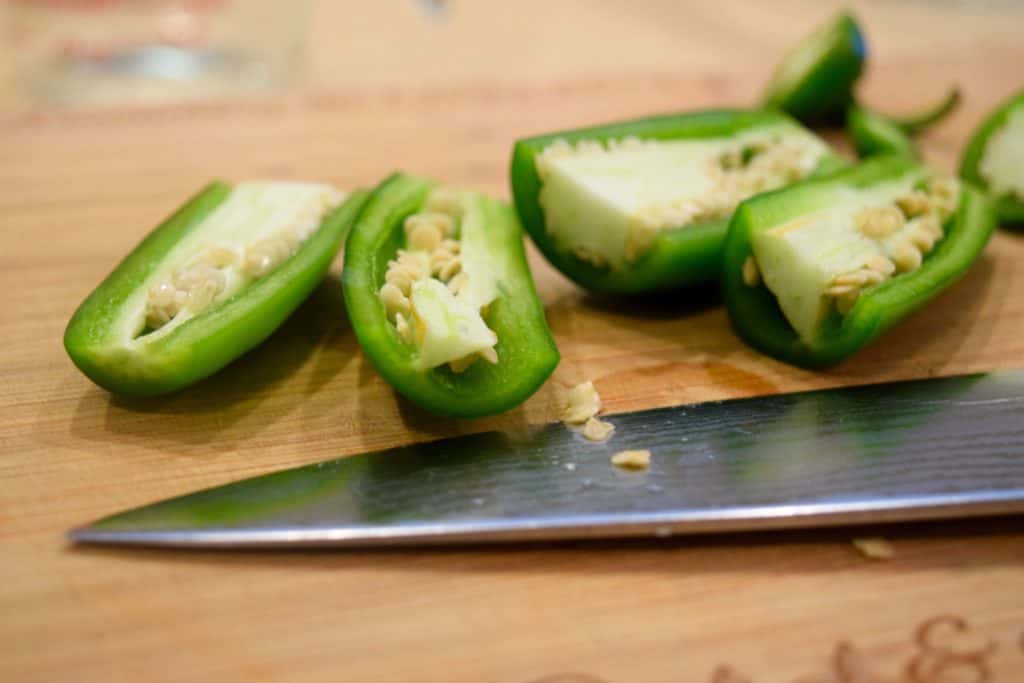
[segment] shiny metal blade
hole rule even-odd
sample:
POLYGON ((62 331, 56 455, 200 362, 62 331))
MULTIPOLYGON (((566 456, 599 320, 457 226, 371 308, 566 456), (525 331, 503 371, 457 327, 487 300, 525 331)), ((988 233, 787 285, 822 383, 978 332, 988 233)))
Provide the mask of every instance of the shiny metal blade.
POLYGON ((588 443, 576 432, 556 423, 516 433, 492 432, 348 457, 253 478, 118 514, 71 532, 74 542, 210 547, 355 546, 636 536, 833 525, 1024 512, 1024 370, 678 406, 610 416, 617 430, 608 444, 588 443), (614 451, 650 448, 653 462, 646 471, 624 471, 609 464, 614 451))

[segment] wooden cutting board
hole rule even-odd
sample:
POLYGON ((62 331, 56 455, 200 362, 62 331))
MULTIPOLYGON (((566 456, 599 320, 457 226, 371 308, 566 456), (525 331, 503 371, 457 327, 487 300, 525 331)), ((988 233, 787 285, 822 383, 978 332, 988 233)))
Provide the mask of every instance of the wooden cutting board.
MULTIPOLYGON (((110 397, 77 373, 61 349, 62 328, 80 300, 150 228, 207 179, 264 177, 330 180, 347 187, 372 184, 396 167, 507 196, 506 169, 511 142, 524 134, 652 112, 750 102, 764 74, 686 77, 662 73, 636 78, 576 79, 503 87, 380 88, 257 102, 57 114, 9 114, 0 133, 0 196, 4 241, 0 257, 0 285, 8 298, 0 319, 0 681, 142 681, 218 680, 592 682, 747 682, 1024 680, 1024 521, 1019 518, 897 527, 618 543, 446 550, 284 554, 127 551, 69 548, 63 531, 100 515, 239 478, 350 453, 556 417, 567 386, 593 379, 610 412, 758 394, 1024 366, 1024 237, 1002 231, 966 277, 927 309, 855 359, 827 373, 803 372, 760 356, 737 341, 714 294, 700 292, 629 304, 588 297, 532 253, 532 264, 563 359, 551 381, 524 406, 498 418, 459 423, 435 418, 399 400, 361 355, 344 311, 338 278, 333 277, 266 343, 207 382, 164 400, 132 401, 110 397), (896 552, 888 561, 867 561, 849 541, 864 534, 888 536, 896 552)), ((875 74, 870 91, 894 110, 911 107, 954 80, 966 86, 964 107, 923 142, 929 160, 951 170, 966 136, 984 113, 1019 84, 1024 49, 1006 55, 974 54, 939 68, 912 60, 875 74)))

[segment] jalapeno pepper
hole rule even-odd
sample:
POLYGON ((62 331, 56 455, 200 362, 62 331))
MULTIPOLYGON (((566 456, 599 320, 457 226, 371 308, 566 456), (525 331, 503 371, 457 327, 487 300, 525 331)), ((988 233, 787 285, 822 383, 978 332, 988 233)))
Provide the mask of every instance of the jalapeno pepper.
POLYGON ((765 106, 783 111, 806 123, 826 123, 840 120, 848 107, 853 103, 853 88, 863 71, 867 50, 863 35, 853 15, 842 13, 801 41, 785 57, 767 86, 763 99, 765 106))
POLYGON ((1005 224, 1024 228, 1024 89, 1011 97, 988 116, 975 133, 965 149, 960 170, 961 177, 977 184, 988 191, 994 199, 999 218, 1005 224))
POLYGON ((303 183, 248 182, 233 187, 217 181, 204 189, 146 237, 84 301, 71 318, 64 336, 65 347, 74 363, 94 382, 114 393, 147 397, 177 390, 210 375, 267 338, 323 279, 366 195, 357 191, 343 204, 344 194, 329 186, 303 183))
POLYGON ((352 229, 345 248, 344 294, 349 317, 364 352, 381 374, 399 393, 430 412, 453 417, 476 417, 501 412, 517 406, 536 391, 556 367, 559 358, 527 265, 519 222, 511 206, 474 192, 451 190, 414 176, 395 174, 376 188, 352 229))
MULTIPOLYGON (((763 99, 765 107, 781 110, 808 124, 840 124, 851 108, 873 117, 871 122, 865 122, 862 115, 856 122, 862 140, 887 121, 889 129, 880 137, 890 140, 900 131, 906 135, 915 135, 938 123, 955 109, 960 99, 959 89, 954 87, 938 102, 920 112, 903 116, 892 116, 870 111, 856 101, 855 86, 863 72, 867 53, 863 33, 852 14, 842 13, 800 42, 783 60, 766 89, 763 99)), ((901 153, 907 151, 904 144, 901 153)))
POLYGON ((742 198, 844 165, 821 140, 782 113, 755 111, 707 111, 656 117, 560 132, 519 140, 514 147, 510 175, 515 204, 525 228, 547 259, 568 277, 590 290, 626 294, 669 289, 716 279, 720 269, 721 249, 731 212, 742 198))
POLYGON ((736 211, 727 237, 723 282, 724 295, 733 325, 745 340, 768 355, 802 367, 823 367, 842 361, 922 306, 962 275, 980 254, 994 229, 994 215, 990 200, 973 186, 936 174, 905 157, 875 157, 851 169, 747 200, 736 211))

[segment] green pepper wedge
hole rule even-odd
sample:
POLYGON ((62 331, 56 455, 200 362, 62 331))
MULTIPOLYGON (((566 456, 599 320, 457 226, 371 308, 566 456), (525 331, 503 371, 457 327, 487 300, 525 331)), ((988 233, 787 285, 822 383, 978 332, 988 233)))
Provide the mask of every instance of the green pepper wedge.
MULTIPOLYGON (((953 86, 940 101, 919 112, 905 115, 889 115, 869 110, 857 101, 854 88, 864 70, 867 52, 863 33, 854 17, 848 13, 841 13, 798 43, 784 58, 765 90, 763 101, 764 107, 780 110, 809 125, 839 124, 853 107, 863 113, 853 124, 847 119, 847 126, 856 125, 861 138, 855 137, 859 150, 863 139, 885 124, 888 130, 878 135, 890 141, 899 131, 908 136, 918 134, 941 121, 959 105, 960 90, 953 86), (863 121, 866 115, 871 115, 871 122, 863 121)), ((900 153, 907 151, 903 144, 900 153)))
MULTIPOLYGON (((353 192, 345 202, 316 221, 310 213, 305 224, 316 229, 288 252, 275 243, 263 242, 278 248, 276 255, 262 254, 258 267, 271 270, 253 278, 230 271, 236 285, 191 311, 180 310, 165 328, 153 329, 147 318, 153 305, 153 288, 158 287, 185 261, 197 255, 186 253, 189 244, 201 249, 206 233, 218 228, 206 220, 231 199, 233 187, 216 181, 206 187, 149 234, 80 305, 67 325, 63 345, 76 366, 98 385, 114 393, 132 396, 153 396, 173 392, 209 376, 255 346, 271 334, 323 279, 367 193, 353 192)), ((245 234, 246 224, 236 222, 234 237, 245 234)), ((290 183, 253 183, 248 186, 295 185, 290 183)), ((217 268, 235 268, 222 263, 217 268)), ((219 282, 226 281, 222 270, 219 282)))
MULTIPOLYGON (((559 362, 559 354, 552 337, 526 261, 521 228, 512 206, 473 192, 455 192, 418 177, 396 173, 379 185, 358 217, 346 243, 343 278, 346 308, 362 349, 381 375, 402 395, 428 411, 445 416, 463 418, 479 417, 506 411, 523 402, 543 384, 559 362), (480 313, 480 320, 496 335, 495 356, 490 363, 479 360, 457 371, 444 364, 426 364, 427 349, 413 336, 403 337, 381 295, 410 240, 404 234, 414 216, 421 215, 436 191, 455 193, 461 216, 459 239, 465 242, 472 224, 474 244, 473 278, 490 279, 493 297, 480 313)), ((422 277, 412 284, 413 293, 439 281, 422 277)), ((447 340, 435 345, 430 353, 444 352, 447 340)), ((412 329, 425 327, 412 314, 412 329)), ((468 246, 462 247, 462 258, 469 259, 468 246)), ((409 296, 415 307, 415 293, 409 296)))
POLYGON ((767 86, 763 99, 765 107, 781 110, 808 124, 830 123, 841 119, 848 106, 853 103, 853 87, 863 72, 867 50, 863 34, 853 16, 847 13, 841 13, 798 43, 784 58, 767 86))
MULTIPOLYGON (((515 144, 510 165, 510 178, 515 205, 525 228, 544 256, 565 275, 587 289, 610 294, 636 294, 715 281, 720 270, 722 246, 728 225, 728 216, 699 220, 657 232, 648 248, 633 261, 612 266, 581 257, 572 246, 552 233, 553 224, 543 204, 544 181, 537 164, 544 154, 555 146, 599 146, 610 151, 613 145, 631 141, 636 145, 652 143, 707 145, 727 144, 774 131, 816 147, 821 153, 808 175, 824 174, 842 167, 846 164, 822 141, 786 115, 776 112, 741 110, 722 110, 672 114, 553 133, 518 140, 515 144)), ((641 185, 662 183, 675 168, 648 170, 639 175, 638 164, 624 161, 620 172, 637 176, 641 185)), ((580 232, 595 232, 586 219, 576 218, 580 232)), ((673 186, 686 188, 688 184, 684 178, 673 186)), ((747 164, 745 151, 738 163, 747 164)))
POLYGON ((993 197, 1000 220, 1007 225, 1015 227, 1024 227, 1024 184, 1018 179, 1015 187, 1003 187, 1008 181, 992 178, 1001 171, 1012 179, 1014 175, 1019 179, 1024 165, 1024 143, 1020 142, 1024 135, 1024 89, 1012 96, 993 111, 984 121, 973 135, 964 151, 960 169, 961 177, 987 190, 993 197), (1000 183, 993 187, 993 181, 1000 183))
POLYGON ((902 128, 889 119, 862 107, 854 106, 847 113, 847 131, 855 146, 860 157, 865 158, 871 156, 890 154, 904 155, 913 158, 918 158, 918 152, 912 140, 902 128))
POLYGON ((863 291, 845 315, 830 311, 811 342, 799 335, 782 311, 779 301, 767 287, 748 278, 745 269, 753 252, 753 239, 770 231, 783 232, 786 225, 799 225, 801 220, 828 211, 854 194, 920 181, 928 171, 906 157, 892 156, 872 158, 857 166, 821 179, 812 180, 744 201, 734 215, 727 238, 722 290, 732 323, 742 338, 765 354, 798 366, 815 369, 835 365, 876 339, 882 333, 924 305, 959 278, 977 258, 990 238, 995 222, 991 202, 980 190, 961 182, 954 212, 944 225, 944 234, 916 269, 893 276, 863 291))

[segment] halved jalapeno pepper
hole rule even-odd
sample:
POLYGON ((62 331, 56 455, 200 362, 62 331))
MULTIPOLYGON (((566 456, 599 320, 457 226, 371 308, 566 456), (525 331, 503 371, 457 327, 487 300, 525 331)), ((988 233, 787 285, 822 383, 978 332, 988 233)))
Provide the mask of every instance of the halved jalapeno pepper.
POLYGON ((722 245, 732 211, 742 199, 844 165, 823 141, 782 113, 758 111, 708 111, 654 117, 521 139, 515 145, 511 166, 511 183, 517 210, 528 233, 549 261, 567 276, 590 290, 626 294, 670 289, 718 278, 722 245))
POLYGON ((853 102, 853 88, 863 71, 867 50, 862 31, 851 14, 841 13, 796 45, 784 58, 767 87, 762 101, 766 107, 781 110, 806 123, 827 123, 841 120, 846 110, 853 102))
POLYGON ((867 50, 863 33, 854 17, 844 11, 798 43, 783 59, 766 89, 762 100, 765 107, 783 111, 809 125, 841 123, 846 116, 847 125, 861 154, 876 154, 883 150, 905 153, 912 149, 909 138, 940 122, 956 108, 960 99, 959 89, 953 86, 941 100, 921 111, 907 115, 886 115, 869 109, 857 100, 854 87, 865 69, 867 50), (902 136, 907 140, 896 140, 902 136))
POLYGON ((474 192, 452 190, 414 176, 395 174, 376 188, 352 229, 345 248, 344 294, 349 316, 363 350, 380 373, 400 394, 431 412, 454 417, 475 417, 506 411, 535 393, 560 360, 526 261, 520 225, 511 206, 474 192))
POLYGON ((994 199, 1000 220, 1006 224, 1024 228, 1024 89, 1011 97, 990 114, 973 135, 964 152, 960 170, 960 176, 986 189, 994 199))
POLYGON ((67 326, 63 344, 75 364, 93 381, 114 393, 147 397, 176 391, 213 373, 267 338, 322 280, 344 239, 347 228, 365 199, 365 193, 355 193, 345 201, 345 194, 328 185, 286 182, 243 182, 233 187, 219 182, 209 185, 151 233, 115 268, 78 308, 67 326))
POLYGON ((727 236, 723 282, 724 296, 734 326, 745 340, 768 355, 803 367, 820 367, 839 363, 928 302, 962 275, 981 253, 995 225, 991 202, 978 190, 951 177, 939 175, 903 156, 873 158, 854 168, 750 199, 737 209, 727 236))

